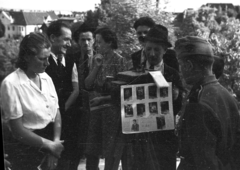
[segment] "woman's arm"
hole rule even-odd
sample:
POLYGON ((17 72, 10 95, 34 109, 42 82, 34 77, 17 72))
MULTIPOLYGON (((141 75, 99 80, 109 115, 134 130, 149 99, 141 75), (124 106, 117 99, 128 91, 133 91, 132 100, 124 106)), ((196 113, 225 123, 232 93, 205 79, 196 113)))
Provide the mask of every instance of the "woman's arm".
POLYGON ((54 125, 53 129, 54 133, 53 141, 60 141, 61 135, 61 129, 62 125, 61 116, 59 109, 57 110, 57 114, 55 118, 54 125))
POLYGON ((56 157, 60 157, 60 155, 63 149, 63 144, 62 146, 63 141, 52 141, 45 138, 43 138, 39 136, 33 132, 29 130, 24 127, 22 121, 22 117, 19 118, 10 120, 9 123, 13 136, 18 140, 23 143, 34 147, 46 149, 48 151, 53 155, 56 157))
POLYGON ((98 54, 95 57, 94 55, 93 63, 93 67, 89 74, 85 80, 84 82, 85 84, 85 88, 87 89, 91 89, 97 75, 102 65, 103 60, 102 55, 98 54))
POLYGON ((73 90, 71 94, 65 104, 65 111, 69 109, 76 100, 79 94, 79 86, 78 82, 72 82, 73 90))

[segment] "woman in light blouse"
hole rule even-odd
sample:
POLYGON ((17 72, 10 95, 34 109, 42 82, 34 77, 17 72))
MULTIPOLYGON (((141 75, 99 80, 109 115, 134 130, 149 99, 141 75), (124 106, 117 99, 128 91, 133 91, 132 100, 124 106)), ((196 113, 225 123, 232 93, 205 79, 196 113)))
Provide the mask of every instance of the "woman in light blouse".
POLYGON ((13 143, 11 143, 11 148, 12 152, 8 153, 9 157, 8 158, 12 165, 12 169, 23 170, 34 170, 40 165, 42 160, 45 160, 41 166, 45 166, 50 170, 55 169, 62 151, 64 149, 62 143, 64 142, 60 140, 61 132, 61 118, 58 103, 58 98, 52 80, 45 72, 46 67, 49 65, 48 60, 50 53, 50 49, 51 45, 47 37, 41 33, 30 33, 24 37, 20 44, 18 60, 17 65, 18 69, 13 72, 4 79, 1 85, 1 106, 3 110, 3 118, 8 123, 9 129, 13 137, 13 143))

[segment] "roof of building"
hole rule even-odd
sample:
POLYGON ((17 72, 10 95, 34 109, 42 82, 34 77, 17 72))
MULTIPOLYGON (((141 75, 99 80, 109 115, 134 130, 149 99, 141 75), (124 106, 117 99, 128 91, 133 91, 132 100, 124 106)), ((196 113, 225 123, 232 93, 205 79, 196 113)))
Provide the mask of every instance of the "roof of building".
POLYGON ((9 11, 8 13, 6 12, 8 14, 13 18, 13 23, 11 24, 18 25, 39 25, 43 24, 43 22, 45 17, 49 16, 53 19, 52 20, 58 19, 58 16, 53 12, 55 11, 45 12, 31 12, 15 11, 9 11))

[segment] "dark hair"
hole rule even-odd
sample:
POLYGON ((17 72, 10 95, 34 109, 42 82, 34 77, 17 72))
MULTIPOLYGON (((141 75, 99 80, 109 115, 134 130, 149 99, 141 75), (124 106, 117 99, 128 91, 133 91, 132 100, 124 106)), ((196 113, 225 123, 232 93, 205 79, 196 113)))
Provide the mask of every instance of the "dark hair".
POLYGON ((133 26, 136 31, 138 27, 139 26, 147 26, 151 28, 155 25, 155 23, 152 18, 145 16, 147 17, 142 17, 135 21, 134 25, 133 26))
POLYGON ((100 34, 105 42, 107 43, 111 43, 111 48, 113 49, 117 49, 118 47, 118 41, 116 33, 111 30, 110 29, 106 27, 102 27, 102 28, 97 29, 94 34, 96 34, 94 35, 100 34))
POLYGON ((24 70, 27 69, 27 63, 25 59, 26 56, 33 56, 37 55, 40 51, 41 50, 46 48, 50 48, 51 46, 51 44, 48 38, 45 34, 41 33, 36 33, 32 32, 24 37, 20 44, 18 58, 16 65, 17 68, 20 68, 24 70))
POLYGON ((222 57, 214 56, 214 61, 213 65, 212 70, 218 80, 219 78, 223 73, 224 69, 225 62, 224 64, 224 59, 222 57))
POLYGON ((94 33, 95 29, 96 28, 91 27, 88 23, 85 22, 79 26, 77 30, 76 28, 76 30, 73 34, 72 38, 73 38, 75 42, 78 42, 79 41, 79 37, 81 33, 89 32, 94 33))
POLYGON ((214 58, 212 56, 197 54, 195 55, 191 55, 184 57, 181 58, 185 60, 185 61, 189 60, 193 62, 193 64, 198 66, 203 69, 204 68, 208 67, 209 69, 210 67, 213 63, 214 62, 214 58))
POLYGON ((56 36, 57 37, 61 36, 62 32, 61 33, 61 28, 63 27, 67 28, 71 30, 69 26, 69 25, 66 24, 61 21, 58 20, 56 21, 51 22, 48 28, 47 29, 47 35, 49 38, 52 34, 56 36))

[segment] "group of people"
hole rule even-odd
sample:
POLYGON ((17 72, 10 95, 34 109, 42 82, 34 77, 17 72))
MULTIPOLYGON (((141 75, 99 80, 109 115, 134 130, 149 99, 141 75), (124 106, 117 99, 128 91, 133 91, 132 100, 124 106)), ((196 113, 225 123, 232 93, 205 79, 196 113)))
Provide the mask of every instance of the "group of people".
MULTIPOLYGON (((11 140, 6 141, 5 152, 9 155, 7 159, 10 163, 13 170, 39 169, 60 170, 76 170, 81 158, 86 157, 86 170, 98 170, 99 158, 105 158, 105 170, 117 170, 121 160, 122 170, 142 170, 146 169, 155 170, 163 169, 170 170, 176 170, 176 157, 181 158, 178 170, 234 170, 240 168, 240 118, 237 100, 217 81, 223 70, 222 60, 214 56, 211 46, 207 40, 199 37, 189 36, 178 39, 173 46, 168 39, 168 31, 166 27, 156 24, 150 17, 140 17, 134 24, 138 39, 143 49, 131 54, 133 68, 126 68, 124 57, 117 53, 118 43, 116 33, 107 27, 95 29, 91 27, 86 23, 82 23, 73 33, 67 24, 59 21, 53 21, 47 29, 46 33, 31 33, 24 37, 20 44, 17 69, 5 78, 1 85, 1 101, 2 115, 12 136, 11 140), (143 70, 160 71, 168 82, 172 82, 173 92, 173 107, 174 115, 180 117, 175 130, 153 132, 124 135, 121 130, 121 114, 119 102, 114 102, 111 93, 111 84, 108 78, 115 79, 118 73, 127 70, 139 71, 143 70), (90 108, 109 103, 112 107, 94 112, 85 112, 83 107, 87 101, 90 108), (183 85, 182 80, 191 87, 189 94, 183 85), (73 38, 77 47, 71 48, 73 38), (86 91, 88 95, 87 100, 83 97, 86 91), (188 95, 183 101, 184 92, 188 95)), ((135 122, 133 130, 139 129, 135 122)))

